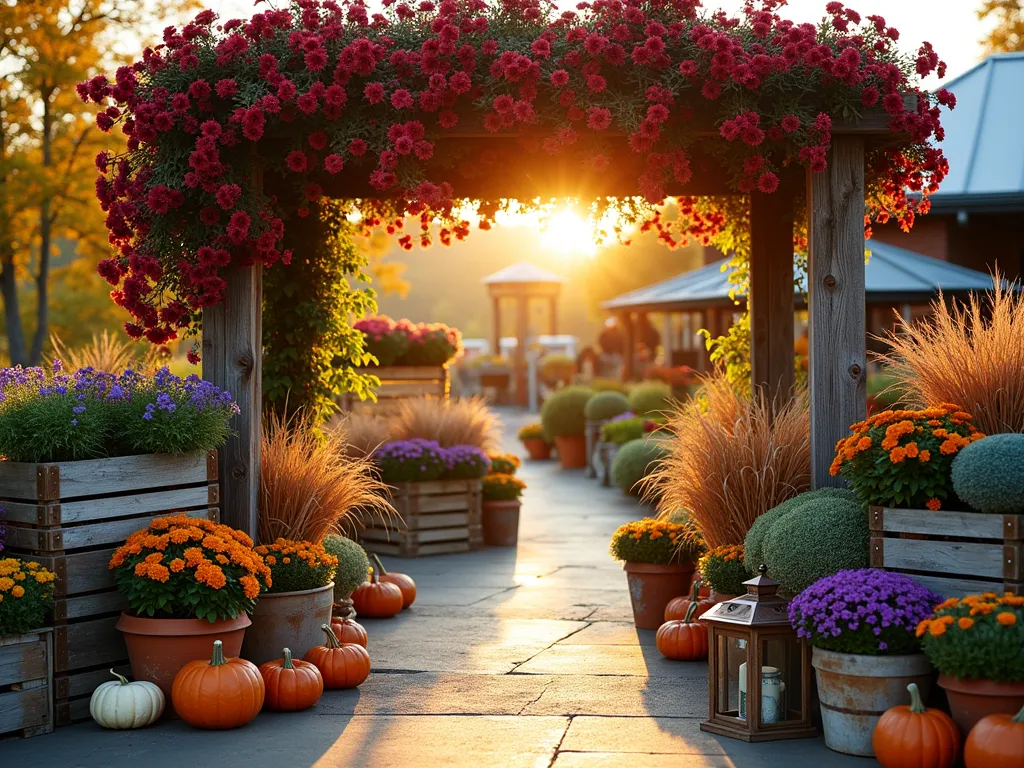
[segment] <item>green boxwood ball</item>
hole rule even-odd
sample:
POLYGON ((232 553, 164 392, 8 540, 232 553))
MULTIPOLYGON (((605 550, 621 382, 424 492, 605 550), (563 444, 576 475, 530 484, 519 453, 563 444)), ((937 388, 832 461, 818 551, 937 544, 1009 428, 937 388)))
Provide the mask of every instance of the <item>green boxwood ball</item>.
POLYGON ((359 544, 344 536, 337 534, 330 534, 323 539, 322 544, 327 552, 338 557, 339 561, 336 574, 334 591, 336 600, 346 598, 357 588, 367 580, 370 565, 368 557, 365 551, 359 544))
POLYGON ((541 412, 541 419, 545 435, 549 438, 577 436, 585 433, 586 418, 584 413, 586 404, 593 394, 589 388, 580 386, 570 386, 557 391, 544 402, 541 412))
POLYGON ((764 539, 775 522, 788 513, 799 510, 809 502, 814 503, 822 499, 839 499, 855 501, 857 497, 852 490, 841 488, 824 488, 801 494, 785 501, 756 518, 744 539, 744 558, 751 571, 756 573, 759 566, 765 562, 763 548, 764 539))
POLYGON ((642 491, 638 484, 645 477, 655 471, 659 462, 666 457, 669 451, 663 440, 652 438, 642 438, 625 443, 620 447, 614 459, 611 470, 614 483, 627 494, 639 495, 642 491))
POLYGON ((796 595, 818 580, 844 569, 858 569, 869 567, 869 532, 867 512, 858 501, 826 497, 806 502, 790 514, 784 515, 771 526, 763 544, 764 561, 768 568, 768 575, 780 583, 780 591, 790 595, 796 595))
POLYGON ((1015 514, 1024 512, 1024 434, 993 434, 961 449, 952 464, 952 483, 957 496, 971 507, 984 513, 1015 514))
POLYGON ((658 381, 650 381, 637 384, 631 391, 629 395, 629 409, 639 416, 652 415, 664 412, 670 408, 672 397, 671 387, 666 383, 658 381))
POLYGON ((603 391, 595 394, 587 401, 584 412, 586 419, 592 421, 603 421, 619 415, 629 410, 629 402, 625 395, 616 391, 603 391))

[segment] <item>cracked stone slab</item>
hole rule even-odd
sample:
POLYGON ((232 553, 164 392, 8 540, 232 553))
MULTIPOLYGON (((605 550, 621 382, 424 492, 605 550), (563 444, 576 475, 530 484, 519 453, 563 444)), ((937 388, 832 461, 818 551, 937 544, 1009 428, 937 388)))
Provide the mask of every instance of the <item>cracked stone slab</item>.
POLYGON ((590 625, 578 632, 560 641, 559 645, 628 645, 655 646, 655 630, 647 630, 637 629, 632 622, 621 622, 595 621, 596 612, 591 618, 590 625))
POLYGON ((586 675, 611 675, 641 677, 698 678, 707 680, 707 664, 703 662, 687 662, 666 660, 653 646, 585 645, 564 645, 558 644, 538 654, 515 670, 517 674, 586 675))
MULTIPOLYGON (((580 675, 537 676, 548 682, 538 699, 526 707, 521 714, 536 715, 597 715, 627 717, 706 717, 708 708, 708 687, 705 678, 651 678, 641 681, 634 677, 580 675)), ((514 674, 507 676, 514 678, 535 676, 514 674)))
POLYGON ((726 756, 691 755, 685 757, 673 754, 603 753, 592 753, 559 751, 552 768, 622 768, 626 765, 630 768, 737 768, 737 764, 726 756))
POLYGON ((361 617, 357 619, 367 630, 369 637, 368 649, 373 657, 375 647, 395 644, 412 645, 422 642, 449 642, 455 644, 469 644, 475 642, 491 642, 540 646, 548 646, 586 627, 584 622, 540 619, 503 620, 483 615, 457 617, 424 615, 417 604, 392 619, 370 619, 361 617))

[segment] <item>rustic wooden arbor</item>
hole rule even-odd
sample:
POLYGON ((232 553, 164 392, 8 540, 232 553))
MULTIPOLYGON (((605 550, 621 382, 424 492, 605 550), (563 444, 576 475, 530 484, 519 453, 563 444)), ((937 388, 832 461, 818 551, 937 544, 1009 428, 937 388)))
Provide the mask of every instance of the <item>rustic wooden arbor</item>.
POLYGON ((552 335, 557 335, 557 304, 562 285, 566 281, 561 276, 525 261, 512 265, 484 278, 482 282, 486 285, 493 304, 493 354, 500 355, 502 334, 501 309, 503 300, 513 300, 516 306, 515 336, 517 343, 513 358, 516 404, 526 405, 528 401, 526 351, 529 328, 529 311, 531 301, 536 299, 547 302, 548 332, 552 335))
MULTIPOLYGON (((794 383, 792 229, 797 198, 805 191, 809 249, 810 393, 813 486, 819 487, 843 482, 828 475, 835 444, 865 413, 864 193, 866 148, 892 139, 888 115, 877 110, 852 123, 834 122, 826 172, 805 175, 801 168, 782 173, 782 183, 776 194, 751 194, 751 309, 753 382, 773 398, 789 398, 794 383)), ((260 441, 261 369, 261 269, 230 268, 224 302, 203 312, 204 377, 234 394, 242 410, 235 422, 236 435, 221 452, 222 504, 224 522, 255 534, 260 441)), ((609 169, 599 172, 585 169, 579 159, 565 160, 523 149, 526 138, 478 133, 441 138, 434 157, 444 157, 447 152, 470 154, 478 160, 435 172, 451 182, 457 196, 477 199, 628 196, 636 194, 636 179, 643 170, 639 156, 624 150, 609 169)), ((693 153, 691 183, 670 193, 693 195, 735 194, 723 182, 728 176, 713 158, 693 153)), ((324 192, 338 198, 377 197, 363 175, 340 176, 323 179, 324 192)), ((707 136, 718 136, 713 126, 693 130, 707 136)), ((271 190, 278 182, 268 177, 264 185, 271 190)))

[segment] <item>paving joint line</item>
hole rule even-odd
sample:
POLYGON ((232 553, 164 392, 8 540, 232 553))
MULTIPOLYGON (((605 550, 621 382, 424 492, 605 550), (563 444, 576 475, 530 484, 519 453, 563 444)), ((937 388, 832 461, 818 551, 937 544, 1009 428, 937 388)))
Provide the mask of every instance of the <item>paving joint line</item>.
POLYGON ((548 765, 548 768, 552 768, 557 760, 560 753, 562 744, 563 744, 575 716, 570 715, 567 722, 563 733, 555 747, 552 757, 548 765))
MULTIPOLYGON (((586 622, 585 626, 579 628, 559 638, 530 656, 526 659, 516 664, 512 669, 505 673, 506 675, 515 674, 519 674, 517 671, 521 666, 527 663, 540 654, 552 648, 559 643, 588 628, 591 624, 586 622)), ((586 621, 584 619, 579 621, 586 621)))

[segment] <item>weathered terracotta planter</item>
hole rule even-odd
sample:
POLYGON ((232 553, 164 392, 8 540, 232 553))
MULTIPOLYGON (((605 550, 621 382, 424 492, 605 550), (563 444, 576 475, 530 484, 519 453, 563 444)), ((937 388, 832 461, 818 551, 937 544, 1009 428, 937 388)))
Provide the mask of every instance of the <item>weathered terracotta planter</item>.
POLYGON ((252 622, 244 613, 233 619, 210 622, 204 619, 165 619, 133 617, 123 612, 115 627, 122 633, 129 656, 133 678, 155 683, 165 694, 168 712, 172 709, 171 687, 176 673, 189 661, 210 657, 214 640, 222 640, 225 658, 240 656, 244 633, 252 622))
POLYGON ((1024 704, 1024 682, 1001 682, 989 680, 979 680, 963 679, 940 674, 937 683, 945 690, 949 704, 951 716, 963 733, 967 734, 979 720, 990 714, 1013 713, 1019 711, 1024 704))
POLYGON ((838 653, 814 647, 812 655, 812 665, 815 669, 825 742, 827 747, 841 753, 863 756, 874 756, 872 737, 876 725, 881 715, 890 708, 907 702, 907 684, 916 683, 924 699, 928 696, 931 680, 931 666, 925 654, 878 656, 838 653))
POLYGON ((484 543, 489 546, 515 547, 517 543, 520 512, 521 504, 519 500, 486 500, 482 501, 482 515, 483 537, 484 543))
POLYGON ((547 460, 551 458, 551 445, 542 438, 530 438, 522 441, 528 453, 531 460, 547 460))
POLYGON ((308 650, 323 643, 322 625, 330 623, 334 597, 333 591, 334 583, 310 590, 275 593, 265 593, 260 596, 252 616, 252 625, 246 633, 242 649, 242 657, 258 665, 281 657, 282 649, 288 646, 296 658, 302 658, 308 650))
POLYGON ((562 469, 584 469, 587 465, 586 436, 582 435, 560 436, 555 437, 555 443, 562 469))
POLYGON ((642 629, 657 629, 663 623, 665 607, 673 598, 686 595, 694 569, 694 563, 670 564, 655 564, 636 562, 625 562, 623 567, 627 576, 635 627, 642 629))

